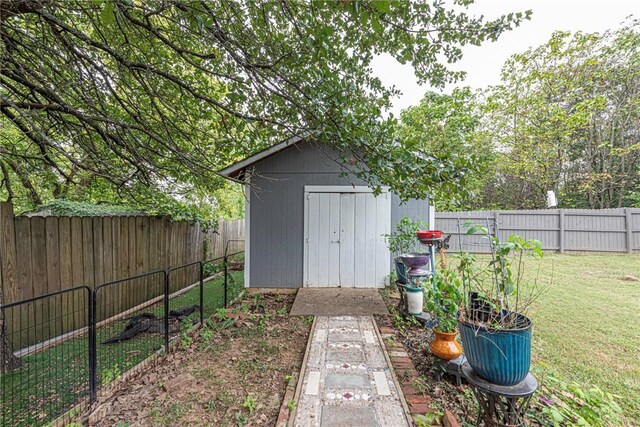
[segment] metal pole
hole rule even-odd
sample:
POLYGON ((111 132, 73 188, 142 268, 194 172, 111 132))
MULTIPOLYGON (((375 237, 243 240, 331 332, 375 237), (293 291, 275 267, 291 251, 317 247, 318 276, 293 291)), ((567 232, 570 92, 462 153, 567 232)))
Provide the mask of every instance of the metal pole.
POLYGON ((228 274, 227 257, 225 253, 224 260, 224 308, 227 308, 228 302, 228 274))
POLYGON ((203 290, 203 264, 201 261, 199 264, 199 285, 200 317, 200 323, 202 327, 204 320, 204 303, 203 299, 204 295, 203 290))
POLYGON ((90 403, 94 403, 96 401, 97 393, 97 377, 96 332, 96 309, 97 305, 96 292, 88 288, 87 287, 88 313, 89 337, 89 383, 90 403))
POLYGON ((164 339, 165 353, 169 353, 169 284, 169 280, 170 270, 164 272, 165 276, 164 297, 164 339))

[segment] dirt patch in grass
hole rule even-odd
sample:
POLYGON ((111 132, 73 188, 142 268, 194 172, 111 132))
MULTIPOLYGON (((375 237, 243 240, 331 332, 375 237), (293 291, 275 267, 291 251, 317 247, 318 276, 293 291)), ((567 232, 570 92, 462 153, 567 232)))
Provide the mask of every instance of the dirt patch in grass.
POLYGON ((294 299, 293 295, 258 294, 247 296, 231 310, 219 310, 192 339, 187 333, 181 337, 178 349, 149 371, 125 383, 117 393, 100 405, 107 415, 92 425, 101 426, 194 426, 198 425, 233 426, 274 426, 290 375, 298 372, 303 358, 311 323, 309 318, 289 317, 288 313, 294 299))

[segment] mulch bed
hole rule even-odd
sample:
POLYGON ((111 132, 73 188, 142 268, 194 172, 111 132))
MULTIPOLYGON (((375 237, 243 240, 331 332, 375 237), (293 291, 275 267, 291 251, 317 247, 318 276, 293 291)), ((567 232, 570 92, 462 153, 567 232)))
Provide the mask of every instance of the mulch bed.
POLYGON ((115 394, 92 409, 92 413, 101 414, 101 418, 84 414, 90 425, 101 426, 195 426, 199 425, 234 426, 272 426, 276 423, 287 386, 292 376, 298 372, 303 358, 312 319, 300 317, 289 317, 288 313, 294 299, 293 295, 246 295, 230 310, 217 312, 194 337, 183 335, 177 349, 165 357, 151 369, 123 383, 115 394))
POLYGON ((397 362, 391 357, 392 362, 412 415, 422 414, 431 425, 440 425, 446 414, 448 418, 470 423, 475 422, 477 414, 477 407, 471 391, 466 385, 456 386, 453 377, 443 376, 435 365, 435 357, 427 350, 433 334, 421 325, 403 320, 399 317, 387 316, 375 316, 379 328, 383 336, 387 350, 391 354, 404 350, 409 355, 409 363, 403 361, 399 358, 397 362))

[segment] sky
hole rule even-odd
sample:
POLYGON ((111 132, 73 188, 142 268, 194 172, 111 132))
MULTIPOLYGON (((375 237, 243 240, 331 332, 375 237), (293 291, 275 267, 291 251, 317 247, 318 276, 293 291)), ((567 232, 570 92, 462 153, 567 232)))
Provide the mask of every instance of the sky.
MULTIPOLYGON (((554 31, 559 30, 575 32, 603 32, 608 29, 618 28, 623 20, 632 14, 640 18, 640 0, 478 0, 470 8, 471 14, 484 15, 488 20, 505 13, 532 10, 532 18, 513 30, 505 33, 494 43, 485 43, 479 47, 469 46, 464 48, 462 60, 455 64, 452 69, 467 71, 466 80, 456 85, 480 88, 499 83, 502 64, 513 54, 523 52, 530 47, 536 47, 547 42, 554 31)), ((373 64, 373 71, 387 87, 394 85, 404 94, 394 101, 392 112, 397 116, 401 110, 409 106, 418 104, 423 95, 431 87, 418 85, 410 65, 401 65, 390 56, 386 55, 375 58, 373 64)), ((455 86, 449 85, 443 91, 448 92, 455 86)))

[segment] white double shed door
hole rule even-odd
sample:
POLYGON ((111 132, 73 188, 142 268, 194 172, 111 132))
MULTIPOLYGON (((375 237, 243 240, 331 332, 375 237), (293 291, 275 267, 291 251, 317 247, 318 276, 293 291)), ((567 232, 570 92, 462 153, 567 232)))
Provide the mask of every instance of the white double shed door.
POLYGON ((376 198, 369 187, 335 186, 305 186, 304 233, 304 287, 378 288, 384 286, 386 277, 390 270, 390 255, 384 235, 389 233, 391 225, 391 195, 386 187, 376 198))

